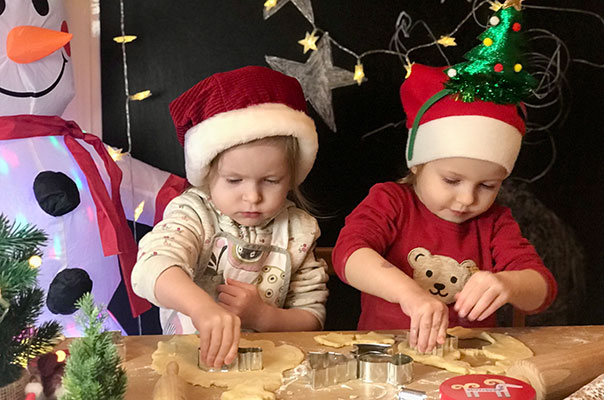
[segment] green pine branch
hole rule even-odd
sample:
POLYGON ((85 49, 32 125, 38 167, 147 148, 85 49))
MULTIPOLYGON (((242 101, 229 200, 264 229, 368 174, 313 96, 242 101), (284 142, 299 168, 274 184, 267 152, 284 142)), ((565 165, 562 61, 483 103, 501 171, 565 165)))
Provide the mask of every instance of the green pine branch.
POLYGON ((39 248, 43 246, 47 239, 47 235, 41 230, 31 225, 18 225, 14 222, 10 223, 6 215, 0 214, 0 257, 16 260, 22 260, 27 259, 33 255, 41 255, 39 248))
POLYGON ((0 213, 0 387, 13 382, 19 378, 22 367, 26 365, 27 360, 50 350, 59 339, 61 327, 57 322, 47 322, 38 328, 34 325, 41 312, 44 299, 44 292, 36 286, 37 282, 38 269, 29 266, 28 259, 33 255, 41 255, 40 247, 46 242, 46 235, 40 230, 30 225, 19 225, 11 224, 5 216, 0 213))
POLYGON ((73 340, 69 347, 70 353, 63 378, 63 386, 66 394, 60 400, 86 400, 90 399, 103 400, 120 400, 124 398, 127 382, 125 371, 120 365, 121 361, 110 332, 103 330, 103 322, 106 317, 103 309, 95 305, 93 295, 87 292, 76 304, 79 309, 76 319, 84 330, 84 336, 73 340))
POLYGON ((37 282, 37 277, 38 271, 35 269, 30 267, 28 261, 18 261, 11 259, 0 257, 0 290, 2 297, 6 299, 16 296, 22 288, 31 288, 35 286, 37 282))

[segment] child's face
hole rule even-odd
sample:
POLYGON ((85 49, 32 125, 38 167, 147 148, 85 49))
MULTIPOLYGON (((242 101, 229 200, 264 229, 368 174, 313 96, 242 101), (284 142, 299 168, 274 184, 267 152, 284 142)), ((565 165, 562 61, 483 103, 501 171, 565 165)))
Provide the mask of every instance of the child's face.
POLYGON ((244 144, 228 149, 220 155, 216 166, 216 170, 210 180, 209 186, 210 196, 215 206, 223 213, 242 225, 247 226, 257 226, 273 218, 283 206, 291 186, 290 174, 285 146, 274 143, 261 141, 244 144))
POLYGON ((456 223, 462 223, 486 211, 493 203, 501 186, 502 181, 506 176, 506 172, 503 167, 492 162, 467 158, 456 157, 436 160, 427 163, 419 167, 412 167, 412 171, 416 174, 416 182, 414 186, 415 191, 421 201, 432 213, 445 220, 456 223))

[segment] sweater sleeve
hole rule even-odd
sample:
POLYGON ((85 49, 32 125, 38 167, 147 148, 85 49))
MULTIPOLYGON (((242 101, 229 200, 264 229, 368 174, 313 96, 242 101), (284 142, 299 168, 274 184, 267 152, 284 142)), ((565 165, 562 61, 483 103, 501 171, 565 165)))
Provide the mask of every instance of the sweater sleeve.
POLYGON ((317 318, 323 328, 326 316, 326 310, 325 306, 328 295, 327 283, 328 279, 326 262, 322 259, 316 259, 314 253, 316 242, 321 233, 316 219, 299 209, 293 209, 290 215, 290 222, 292 237, 288 249, 292 257, 292 273, 284 308, 297 308, 307 310, 317 318))
POLYGON ((523 237, 519 227, 517 223, 514 219, 509 208, 502 207, 502 211, 495 222, 492 243, 491 241, 493 259, 495 260, 494 272, 531 269, 540 273, 545 280, 548 288, 546 298, 542 305, 537 309, 531 312, 532 315, 543 311, 552 304, 557 294, 557 284, 555 279, 551 272, 545 266, 534 248, 527 239, 523 237))
POLYGON ((383 255, 397 236, 404 203, 404 197, 398 184, 392 182, 374 185, 367 196, 351 213, 345 220, 345 224, 340 232, 333 251, 332 258, 335 272, 343 282, 348 283, 345 276, 345 264, 352 253, 361 248, 370 248, 383 255))
POLYGON ((173 266, 181 267, 193 280, 206 236, 206 231, 211 224, 210 212, 200 196, 189 190, 171 201, 166 208, 163 219, 153 229, 140 240, 137 261, 132 272, 132 284, 135 293, 156 305, 161 307, 154 294, 154 289, 156 281, 163 271, 173 266))

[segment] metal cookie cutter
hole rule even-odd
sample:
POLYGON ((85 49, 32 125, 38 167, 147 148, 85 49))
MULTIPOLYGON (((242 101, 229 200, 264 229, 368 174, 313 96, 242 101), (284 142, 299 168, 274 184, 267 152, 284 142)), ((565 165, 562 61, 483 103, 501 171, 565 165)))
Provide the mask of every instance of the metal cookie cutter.
POLYGON ((451 351, 457 350, 458 346, 458 337, 447 334, 444 344, 439 344, 433 348, 431 352, 422 352, 424 353, 418 351, 418 354, 425 355, 445 356, 443 355, 451 351))
POLYGON ((398 395, 397 400, 426 400, 427 396, 425 392, 411 389, 403 388, 398 392, 397 397, 398 395))
POLYGON ((392 354, 392 344, 385 344, 371 343, 369 344, 355 344, 353 350, 350 352, 357 357, 364 354, 369 353, 392 354))
POLYGON ((238 355, 231 364, 226 364, 219 368, 208 367, 201 360, 201 354, 198 348, 198 367, 203 370, 209 372, 226 372, 234 370, 237 370, 241 372, 261 370, 263 368, 262 353, 262 348, 258 347, 240 347, 238 350, 238 355))
POLYGON ((313 389, 318 389, 352 380, 357 378, 357 361, 354 356, 341 353, 329 352, 308 352, 308 359, 310 366, 310 382, 313 389))
POLYGON ((412 358, 404 354, 399 353, 392 355, 380 353, 366 353, 358 356, 359 379, 368 383, 386 383, 398 386, 409 383, 412 379, 413 371, 412 358))

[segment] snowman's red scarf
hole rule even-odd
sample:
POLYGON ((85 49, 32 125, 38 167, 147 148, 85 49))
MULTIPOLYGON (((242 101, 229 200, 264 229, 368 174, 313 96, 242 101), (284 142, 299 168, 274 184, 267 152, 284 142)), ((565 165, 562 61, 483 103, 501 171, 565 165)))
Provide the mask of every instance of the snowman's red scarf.
POLYGON ((86 177, 97 212, 98 225, 105 256, 118 255, 120 262, 124 281, 130 302, 132 312, 135 317, 139 315, 150 308, 150 304, 145 300, 137 296, 133 292, 130 280, 132 269, 136 261, 137 246, 127 224, 120 198, 121 171, 109 154, 105 146, 99 138, 93 135, 84 133, 74 121, 68 121, 56 116, 17 115, 15 116, 0 116, 0 140, 7 140, 46 136, 63 136, 64 142, 86 177), (89 152, 75 139, 80 139, 92 146, 103 161, 106 170, 110 178, 111 186, 111 197, 89 152))

